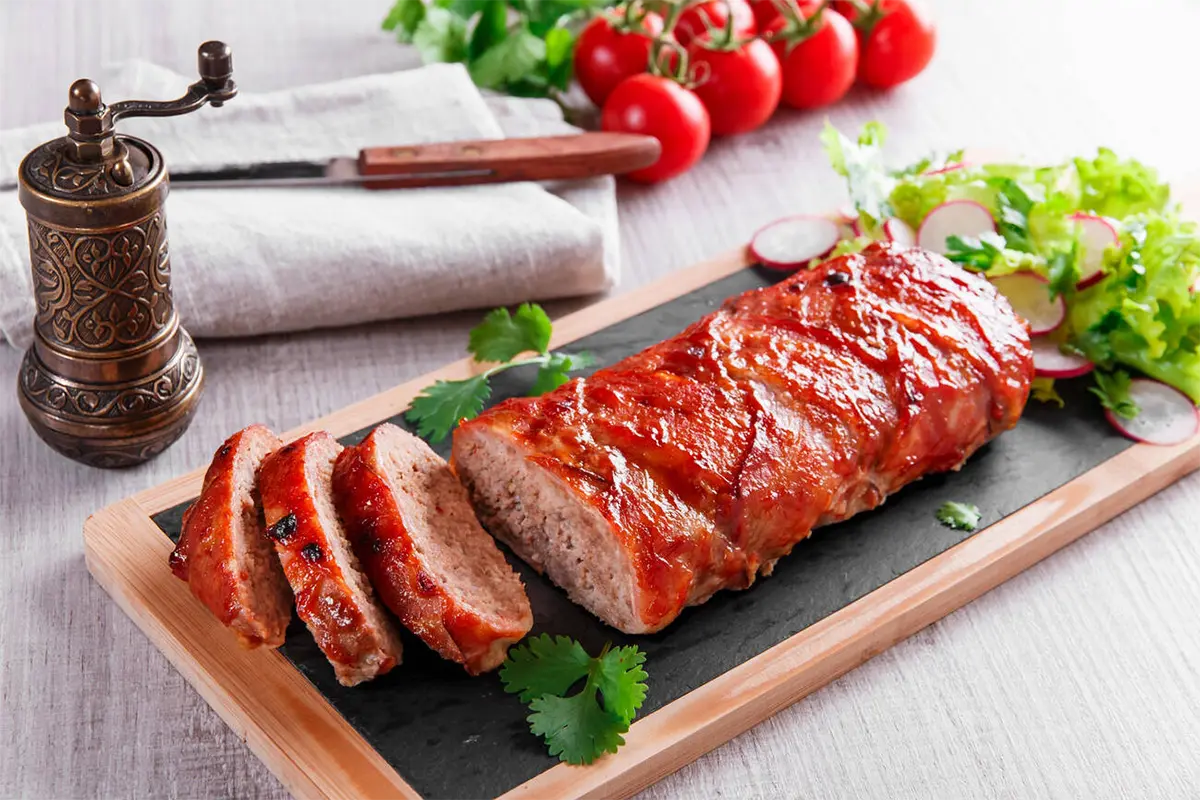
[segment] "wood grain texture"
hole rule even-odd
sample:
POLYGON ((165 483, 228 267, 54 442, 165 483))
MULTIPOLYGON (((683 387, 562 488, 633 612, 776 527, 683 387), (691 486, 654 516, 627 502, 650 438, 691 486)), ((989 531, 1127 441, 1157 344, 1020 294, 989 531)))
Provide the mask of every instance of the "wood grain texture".
MULTIPOLYGON (((1199 434, 1177 447, 1134 446, 1010 516, 634 724, 621 751, 587 768, 558 765, 504 795, 505 799, 628 797, 982 594, 1200 466, 1199 434)), ((203 475, 198 471, 100 511, 85 522, 85 546, 90 571, 147 635, 282 781, 299 795, 318 797, 417 796, 279 653, 243 652, 163 565, 170 544, 148 515, 194 497, 203 475)), ((676 273, 671 281, 655 283, 625 297, 576 312, 557 323, 555 346, 561 346, 746 266, 744 248, 676 273)), ((285 440, 319 428, 341 436, 395 415, 433 380, 460 378, 478 366, 462 360, 285 434, 285 440)))
MULTIPOLYGON (((1200 538, 1194 535, 1200 476, 1193 475, 647 790, 645 800, 782 797, 829 798, 1190 797, 1200 782, 1200 627, 1200 538)), ((103 474, 63 461, 35 439, 10 391, 1 391, 0 535, 0 797, 94 797, 285 798, 289 794, 86 573, 79 532, 87 513, 206 463, 230 431, 255 420, 290 429, 458 358, 476 313, 312 334, 200 343, 209 382, 197 418, 183 439, 154 462, 133 471, 103 474)), ((1180 185, 1200 174, 1200 152, 1190 135, 1200 112, 1179 89, 1197 76, 1192 33, 1200 26, 1200 6, 1193 0, 1154 0, 1136 8, 1117 0, 1014 0, 1004 3, 929 0, 939 26, 939 50, 927 74, 888 94, 856 91, 827 114, 843 130, 877 118, 888 124, 897 162, 968 143, 1050 160, 1103 144, 1151 160, 1180 185)), ((109 61, 139 56, 192 75, 197 41, 219 37, 234 46, 242 91, 260 91, 412 66, 416 57, 377 30, 387 1, 340 4, 295 0, 286 14, 266 0, 163 3, 150 0, 4 0, 0 9, 0 128, 60 118, 68 84, 109 61)), ((622 292, 665 278, 675 269, 742 243, 757 226, 786 213, 819 212, 844 196, 814 142, 825 115, 784 112, 755 134, 714 141, 701 165, 660 187, 621 186, 622 292)), ((0 377, 16 374, 21 354, 0 348, 0 377)))

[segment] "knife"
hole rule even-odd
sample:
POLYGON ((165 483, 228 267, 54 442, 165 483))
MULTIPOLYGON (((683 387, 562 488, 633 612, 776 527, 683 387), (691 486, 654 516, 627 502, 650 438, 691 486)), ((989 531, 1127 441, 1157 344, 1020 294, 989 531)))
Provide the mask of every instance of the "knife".
POLYGON ((649 136, 608 132, 590 132, 581 134, 546 137, 469 141, 365 148, 356 157, 337 157, 325 162, 305 161, 265 163, 195 171, 170 171, 169 180, 177 188, 360 186, 371 189, 383 189, 470 185, 508 182, 588 178, 609 174, 621 174, 656 163, 662 149, 657 139, 649 136))

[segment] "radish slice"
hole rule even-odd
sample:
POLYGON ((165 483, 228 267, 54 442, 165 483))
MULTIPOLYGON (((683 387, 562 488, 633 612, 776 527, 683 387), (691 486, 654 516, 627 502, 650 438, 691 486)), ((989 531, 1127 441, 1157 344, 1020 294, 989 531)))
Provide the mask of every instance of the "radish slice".
POLYGON ((1091 372, 1094 368, 1094 364, 1081 356, 1063 352, 1057 343, 1045 337, 1034 337, 1031 342, 1035 371, 1038 376, 1054 378, 1074 378, 1091 372))
POLYGON ((1066 314, 1066 304, 1061 295, 1051 300, 1048 288, 1049 281, 1031 272, 1022 272, 993 278, 990 282, 1008 299, 1016 313, 1028 321, 1032 335, 1036 336, 1048 333, 1055 329, 1064 321, 1066 314))
POLYGON ((947 250, 946 239, 950 236, 962 236, 977 237, 982 234, 995 231, 995 225, 991 213, 981 204, 967 200, 954 200, 942 204, 931 210, 922 223, 917 235, 917 245, 925 249, 944 255, 947 250))
POLYGON ((950 162, 936 169, 928 170, 923 174, 927 175, 936 175, 963 169, 968 165, 962 162, 950 162))
POLYGON ((1139 406, 1139 412, 1133 419, 1125 419, 1106 409, 1106 416, 1112 425, 1123 434, 1135 441, 1159 445, 1174 445, 1187 440, 1200 430, 1200 413, 1188 397, 1176 389, 1164 383, 1149 379, 1134 379, 1130 384, 1129 397, 1139 406))
POLYGON ((800 267, 812 259, 821 257, 829 253, 837 243, 840 237, 837 223, 825 217, 800 215, 780 219, 766 225, 755 233, 750 244, 751 253, 766 266, 778 269, 791 269, 800 267))
POLYGON ((912 247, 916 245, 916 235, 910 226, 902 220, 895 218, 887 219, 883 224, 882 229, 885 236, 888 240, 905 247, 912 247))
POLYGON ((1075 287, 1081 290, 1096 283, 1106 275, 1102 270, 1105 249, 1119 243, 1119 234, 1114 225, 1104 218, 1088 214, 1078 213, 1070 217, 1080 225, 1082 243, 1084 250, 1080 265, 1081 277, 1075 287))

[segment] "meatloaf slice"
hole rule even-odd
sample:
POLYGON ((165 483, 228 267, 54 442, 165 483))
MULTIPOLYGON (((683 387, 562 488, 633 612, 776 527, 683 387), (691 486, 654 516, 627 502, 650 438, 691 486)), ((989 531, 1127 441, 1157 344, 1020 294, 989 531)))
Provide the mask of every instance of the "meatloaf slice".
POLYGON ((745 588, 818 527, 879 505, 888 495, 926 474, 955 469, 988 440, 1017 423, 1034 377, 1028 327, 989 282, 932 253, 877 243, 770 286, 734 297, 684 331, 587 378, 573 380, 542 397, 505 400, 455 431, 452 462, 487 528, 601 619, 630 634, 657 631, 717 590, 745 588))
POLYGON ((205 475, 201 494, 184 514, 181 536, 168 561, 175 576, 187 582, 193 594, 225 625, 235 633, 243 646, 252 648, 264 645, 274 648, 282 644, 291 615, 292 594, 270 540, 265 535, 262 507, 254 475, 265 457, 283 443, 264 425, 252 425, 232 435, 217 451, 205 475))
POLYGON ((532 626, 532 614, 524 588, 491 537, 479 526, 466 492, 445 461, 436 455, 424 442, 390 423, 375 428, 360 445, 343 450, 332 473, 335 497, 351 543, 376 591, 401 622, 443 657, 462 664, 471 675, 494 669, 504 661, 509 645, 523 637, 532 626))
POLYGON ((332 476, 334 463, 343 447, 329 434, 323 431, 310 434, 279 449, 263 462, 258 477, 268 536, 273 540, 287 578, 295 594, 297 611, 332 666, 339 682, 349 687, 384 674, 401 661, 401 645, 396 628, 374 594, 347 539, 333 501, 332 476))

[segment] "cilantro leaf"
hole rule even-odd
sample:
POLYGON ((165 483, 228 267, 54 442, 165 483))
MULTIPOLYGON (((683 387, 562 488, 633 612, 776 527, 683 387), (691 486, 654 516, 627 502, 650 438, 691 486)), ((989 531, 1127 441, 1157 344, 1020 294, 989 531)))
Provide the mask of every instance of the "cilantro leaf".
POLYGON ((570 764, 590 763, 607 752, 615 752, 624 742, 623 736, 645 700, 646 690, 645 655, 635 646, 611 648, 607 644, 598 657, 589 657, 580 644, 566 637, 542 634, 513 649, 499 674, 506 690, 529 704, 532 713, 527 718, 532 732, 545 740, 550 754, 570 764), (566 695, 582 678, 585 685, 573 695, 566 695))
POLYGON ((567 382, 569 378, 568 373, 572 371, 585 368, 594 364, 594 358, 589 352, 582 352, 571 354, 557 352, 549 354, 548 359, 539 369, 533 385, 529 392, 529 396, 538 396, 554 389, 567 382))
POLYGON ((945 255, 948 260, 977 271, 986 271, 1004 258, 1005 241, 996 233, 983 233, 979 237, 961 236, 949 236, 946 240, 947 251, 945 255))
POLYGON ((528 718, 531 731, 545 740, 550 754, 569 764, 589 764, 605 753, 615 753, 624 742, 622 735, 629 726, 604 710, 596 701, 594 692, 585 691, 570 697, 544 695, 532 701, 529 706, 534 712, 528 718))
POLYGON ((563 695, 578 681, 587 676, 592 659, 579 643, 565 636, 551 637, 544 633, 528 640, 525 645, 511 649, 499 673, 506 692, 518 694, 522 702, 528 702, 543 695, 563 695))
POLYGON ((1053 378, 1042 376, 1038 376, 1033 379, 1031 386, 1031 391, 1033 398, 1041 402, 1054 404, 1061 408, 1065 406, 1065 402, 1055 388, 1055 382, 1053 378))
POLYGON ((506 308, 498 308, 488 313, 482 322, 470 331, 468 349, 477 361, 496 362, 508 361, 523 352, 545 353, 548 347, 552 329, 552 324, 546 312, 537 304, 523 303, 512 316, 506 308))
POLYGON ((436 62, 461 62, 467 58, 467 25, 463 18, 446 9, 436 6, 427 6, 424 13, 412 36, 412 42, 425 63, 436 62))
POLYGON ((646 681, 648 676, 643 667, 647 656, 635 645, 610 649, 599 657, 601 667, 598 673, 597 686, 601 694, 605 708, 618 717, 628 726, 645 700, 647 690, 646 681))
POLYGON ((1066 294, 1074 288, 1080 279, 1079 256, 1079 243, 1077 239, 1068 250, 1057 250, 1052 253, 1047 261, 1047 274, 1051 299, 1066 294))
POLYGON ((505 3, 499 2, 483 2, 479 10, 480 14, 471 33, 467 52, 468 60, 473 60, 478 58, 491 47, 506 37, 507 33, 507 8, 505 3))
POLYGON ((396 0, 381 25, 382 29, 386 31, 394 31, 399 42, 406 43, 411 42, 414 33, 425 16, 426 11, 424 2, 420 0, 396 0))
POLYGON ((519 80, 535 71, 539 63, 546 59, 547 43, 524 27, 511 32, 504 38, 492 45, 470 64, 469 69, 472 78, 477 85, 486 88, 497 88, 519 80))
POLYGON ((952 529, 966 531, 973 531, 978 528, 981 518, 980 510, 975 505, 951 501, 942 504, 935 514, 940 523, 952 529))
POLYGON ((432 442, 442 441, 460 420, 472 418, 480 413, 491 392, 486 372, 463 380, 449 381, 440 380, 425 389, 414 399, 405 414, 406 419, 417 426, 418 435, 432 442))
POLYGON ((562 27, 554 27, 545 34, 545 43, 546 77, 550 85, 565 91, 568 87, 572 78, 573 58, 576 37, 569 29, 562 27))
POLYGON ((1034 244, 1030 234, 1028 217, 1035 204, 1025 188, 1014 179, 1006 177, 996 177, 988 180, 988 184, 997 190, 996 200, 997 206, 997 228, 1009 248, 1025 252, 1035 252, 1034 244))
POLYGON ((1127 372, 1120 370, 1109 373, 1097 370, 1094 373, 1095 385, 1088 390, 1098 397, 1103 407, 1126 419, 1132 419, 1140 413, 1140 409, 1130 396, 1131 378, 1127 372))

